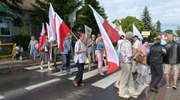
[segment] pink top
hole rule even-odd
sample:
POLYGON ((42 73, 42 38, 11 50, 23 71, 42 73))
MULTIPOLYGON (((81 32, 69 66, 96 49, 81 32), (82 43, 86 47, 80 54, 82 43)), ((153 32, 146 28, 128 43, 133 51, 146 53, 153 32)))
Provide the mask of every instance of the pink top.
POLYGON ((147 55, 149 52, 149 50, 146 46, 142 45, 140 47, 140 51, 142 54, 143 55, 147 55))

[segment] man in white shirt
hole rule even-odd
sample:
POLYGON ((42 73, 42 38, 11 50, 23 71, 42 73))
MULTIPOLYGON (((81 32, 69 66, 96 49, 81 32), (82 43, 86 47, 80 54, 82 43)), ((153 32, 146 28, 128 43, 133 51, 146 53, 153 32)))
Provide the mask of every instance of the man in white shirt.
POLYGON ((75 45, 75 49, 74 62, 75 62, 77 67, 78 67, 78 73, 77 73, 75 78, 73 82, 73 85, 76 87, 80 85, 80 86, 84 86, 85 84, 84 85, 82 78, 83 80, 83 74, 85 62, 86 59, 87 47, 86 47, 84 42, 85 38, 85 34, 83 33, 81 33, 80 36, 79 40, 77 41, 75 45))
POLYGON ((130 34, 126 34, 126 39, 125 39, 118 41, 118 49, 120 53, 119 60, 120 58, 120 65, 122 69, 121 70, 121 74, 118 76, 120 76, 117 80, 115 85, 119 88, 119 96, 125 98, 136 97, 138 97, 136 96, 140 94, 135 91, 135 90, 133 78, 132 73, 132 66, 131 62, 132 52, 132 45, 130 41, 128 40, 130 40, 132 36, 130 34))

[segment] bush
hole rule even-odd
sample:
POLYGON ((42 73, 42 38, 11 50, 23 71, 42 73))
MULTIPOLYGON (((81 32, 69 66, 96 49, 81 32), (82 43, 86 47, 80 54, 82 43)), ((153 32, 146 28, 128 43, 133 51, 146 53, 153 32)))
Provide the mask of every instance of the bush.
POLYGON ((12 41, 14 43, 16 43, 16 45, 21 46, 23 47, 26 52, 28 50, 28 46, 30 41, 30 35, 24 35, 20 34, 20 35, 13 36, 12 41))
POLYGON ((12 48, 14 47, 10 46, 1 46, 0 49, 1 47, 0 52, 0 56, 3 56, 12 54, 12 48))

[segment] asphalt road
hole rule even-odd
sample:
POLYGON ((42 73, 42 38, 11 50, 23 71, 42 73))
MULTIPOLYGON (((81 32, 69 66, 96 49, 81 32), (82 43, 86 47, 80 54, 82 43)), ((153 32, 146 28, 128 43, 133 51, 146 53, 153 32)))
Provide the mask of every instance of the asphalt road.
MULTIPOLYGON (((121 71, 118 71, 109 75, 103 76, 98 75, 97 70, 97 68, 94 68, 90 71, 85 70, 84 76, 84 80, 87 86, 83 87, 75 87, 72 85, 72 81, 77 71, 77 68, 73 68, 70 70, 74 73, 72 75, 68 75, 64 73, 60 73, 59 71, 49 71, 45 69, 40 71, 39 66, 33 66, 31 67, 25 68, 21 70, 19 70, 15 72, 11 72, 1 75, 0 76, 0 100, 127 100, 127 99, 120 98, 117 93, 119 91, 115 88, 114 88, 113 84, 117 78, 120 72, 121 71)), ((152 96, 149 92, 148 88, 144 90, 144 92, 136 99, 132 98, 128 99, 129 100, 154 100, 152 99, 148 99, 152 96)), ((158 99, 156 100, 166 100, 162 98, 158 99)))

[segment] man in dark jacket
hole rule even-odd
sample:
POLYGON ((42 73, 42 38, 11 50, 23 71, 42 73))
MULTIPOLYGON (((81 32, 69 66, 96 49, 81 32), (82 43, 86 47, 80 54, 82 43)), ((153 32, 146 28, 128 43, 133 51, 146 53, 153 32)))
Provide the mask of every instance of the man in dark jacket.
POLYGON ((165 71, 164 71, 166 76, 166 80, 167 88, 171 87, 170 86, 169 79, 170 76, 169 75, 171 72, 171 68, 173 71, 174 75, 173 79, 174 77, 173 86, 172 85, 173 89, 176 89, 177 87, 177 83, 176 85, 179 71, 180 55, 180 45, 176 42, 174 40, 174 35, 169 33, 168 35, 167 33, 167 39, 168 41, 166 45, 165 46, 167 49, 167 55, 165 60, 164 60, 166 64, 165 67, 165 71))
POLYGON ((151 84, 150 88, 151 86, 151 91, 154 92, 158 92, 159 86, 158 86, 162 78, 163 74, 163 63, 164 55, 166 54, 166 50, 160 43, 161 39, 160 41, 160 38, 155 38, 154 42, 154 46, 153 44, 150 49, 150 53, 148 55, 148 64, 150 65, 152 77, 151 84))

